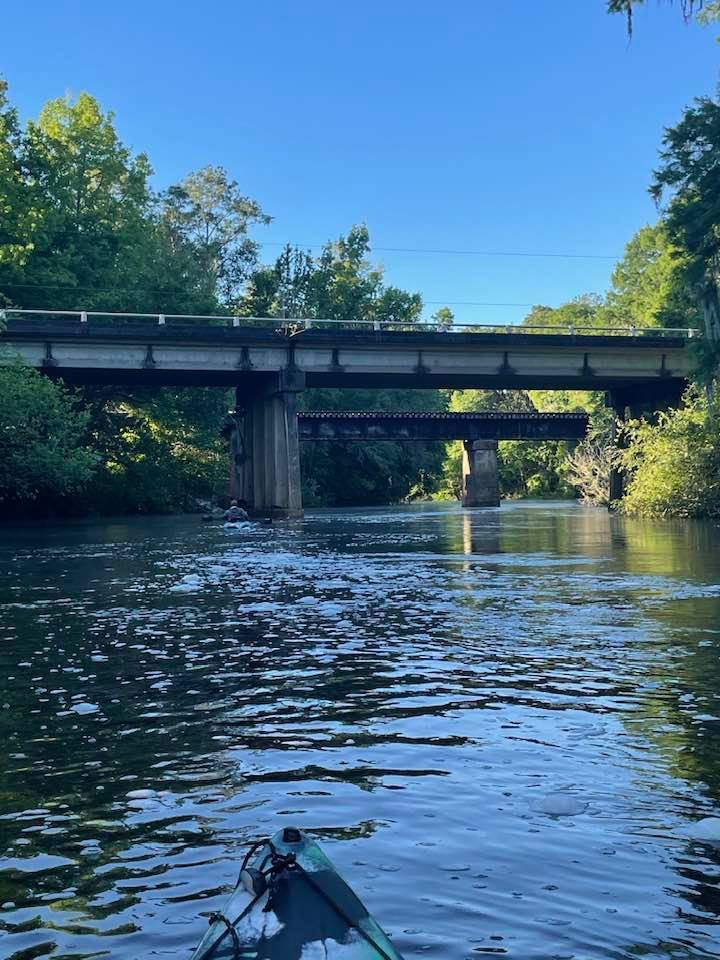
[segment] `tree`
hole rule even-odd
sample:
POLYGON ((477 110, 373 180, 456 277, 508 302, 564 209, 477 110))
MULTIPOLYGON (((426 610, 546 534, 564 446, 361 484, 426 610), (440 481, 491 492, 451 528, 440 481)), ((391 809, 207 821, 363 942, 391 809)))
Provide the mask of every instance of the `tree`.
POLYGON ((600 326, 600 313, 603 301, 595 295, 587 294, 578 297, 557 308, 538 305, 533 307, 522 323, 526 326, 533 327, 567 327, 579 330, 600 326))
MULTIPOLYGON (((707 23, 720 20, 720 0, 679 0, 679 7, 686 22, 696 13, 700 22, 707 23)), ((635 9, 643 4, 646 0, 607 0, 607 11, 612 14, 622 14, 626 18, 628 34, 632 36, 633 26, 633 14, 635 9)))
POLYGON ((142 259, 147 235, 146 226, 153 199, 147 182, 152 169, 143 153, 135 156, 120 142, 114 127, 113 114, 104 114, 95 98, 83 92, 74 103, 67 97, 50 101, 42 110, 37 122, 29 122, 19 145, 20 164, 30 194, 35 222, 31 254, 27 257, 16 299, 40 307, 75 309, 128 309, 127 289, 132 286, 136 267, 142 259))
POLYGON ((9 507, 35 502, 41 499, 56 502, 63 497, 75 494, 84 489, 90 480, 96 463, 96 457, 87 444, 86 430, 88 415, 79 408, 76 397, 60 383, 56 383, 18 362, 12 362, 0 367, 0 504, 6 511, 9 507))
POLYGON ((708 97, 702 97, 686 110, 680 122, 666 131, 660 156, 661 164, 655 172, 651 193, 659 204, 666 197, 665 223, 670 242, 687 252, 687 279, 697 298, 712 315, 718 316, 718 288, 720 284, 720 103, 708 97))
POLYGON ((317 315, 314 291, 318 283, 315 279, 316 263, 309 253, 287 245, 283 250, 273 265, 259 267, 251 274, 239 309, 242 315, 263 318, 281 317, 296 318, 311 318, 317 315))
POLYGON ((257 203, 244 195, 237 182, 231 179, 222 167, 209 166, 189 175, 180 183, 169 188, 163 198, 161 216, 172 248, 181 254, 191 251, 206 279, 207 286, 224 304, 229 304, 239 297, 243 286, 257 260, 258 245, 247 236, 249 225, 257 223, 266 224, 271 221, 257 203))
POLYGON ((605 439, 588 439, 577 446, 569 453, 566 464, 566 479, 577 491, 583 502, 597 506, 610 506, 611 473, 619 465, 619 450, 605 439))
POLYGON ((431 317, 431 321, 439 331, 447 331, 451 330, 455 319, 453 311, 449 307, 445 306, 438 309, 431 317))
POLYGON ((351 228, 347 235, 325 245, 317 259, 295 248, 287 246, 272 266, 260 268, 251 275, 241 307, 242 314, 248 316, 281 316, 339 320, 368 323, 376 320, 401 326, 414 324, 420 319, 422 311, 422 297, 384 284, 382 268, 370 264, 370 240, 367 227, 360 225, 351 228))
POLYGON ((700 324, 698 310, 688 292, 688 257, 684 250, 671 241, 666 223, 661 220, 658 224, 641 228, 631 239, 626 246, 623 258, 617 264, 611 278, 611 287, 598 317, 605 326, 650 327, 688 327, 700 324))
POLYGON ((99 458, 98 466, 90 493, 97 508, 104 512, 175 512, 196 507, 198 502, 223 492, 227 483, 228 459, 220 434, 220 425, 229 405, 229 398, 224 390, 206 388, 121 391, 113 388, 86 390, 84 398, 89 417, 88 432, 99 458))
MULTIPOLYGON (((16 110, 9 105, 7 95, 7 84, 0 79, 0 284, 16 279, 32 250, 35 219, 31 205, 28 186, 24 180, 19 157, 21 138, 21 130, 16 110)), ((0 292, 0 307, 12 303, 9 288, 6 295, 0 292)))

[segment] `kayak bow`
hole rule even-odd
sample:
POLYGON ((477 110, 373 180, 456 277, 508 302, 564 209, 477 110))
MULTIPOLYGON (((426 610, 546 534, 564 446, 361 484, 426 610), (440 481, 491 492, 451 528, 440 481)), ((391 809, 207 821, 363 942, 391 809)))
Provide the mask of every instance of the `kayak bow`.
POLYGON ((243 863, 237 885, 222 913, 210 915, 210 927, 190 960, 306 960, 402 960, 388 938, 316 843, 303 832, 294 828, 285 828, 270 839, 259 841, 252 846, 243 863))

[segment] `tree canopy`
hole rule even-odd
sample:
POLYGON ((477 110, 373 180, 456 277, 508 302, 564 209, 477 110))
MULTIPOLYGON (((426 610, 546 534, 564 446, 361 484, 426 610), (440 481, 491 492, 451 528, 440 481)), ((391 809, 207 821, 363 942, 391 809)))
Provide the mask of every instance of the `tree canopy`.
POLYGON ((98 457, 89 447, 86 430, 89 414, 80 408, 77 398, 66 389, 16 361, 0 367, 0 505, 14 507, 19 503, 50 499, 55 502, 63 496, 72 495, 83 489, 91 477, 98 457))
MULTIPOLYGON (((369 231, 365 225, 357 225, 335 241, 325 245, 316 259, 307 252, 288 245, 273 264, 256 270, 251 276, 241 304, 243 315, 262 317, 300 317, 354 321, 390 321, 402 324, 415 324, 422 315, 422 299, 419 293, 410 293, 384 283, 382 268, 371 265, 369 231)), ((448 323, 448 313, 443 313, 441 322, 448 323)))
POLYGON ((720 110, 720 102, 710 97, 701 97, 686 111, 678 124, 666 130, 660 155, 660 165, 655 172, 651 192, 658 203, 665 201, 664 220, 669 238, 678 248, 687 251, 690 280, 699 288, 711 288, 716 295, 720 276, 720 110))

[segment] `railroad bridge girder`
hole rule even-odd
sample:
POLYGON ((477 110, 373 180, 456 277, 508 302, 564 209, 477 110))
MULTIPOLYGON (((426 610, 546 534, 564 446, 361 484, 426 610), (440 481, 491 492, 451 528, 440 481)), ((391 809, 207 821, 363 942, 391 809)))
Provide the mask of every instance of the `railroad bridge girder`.
POLYGON ((418 441, 463 440, 462 490, 464 506, 497 506, 499 502, 498 467, 498 441, 502 439, 559 440, 580 440, 586 433, 588 417, 584 414, 500 413, 429 413, 349 412, 327 411, 297 412, 297 383, 286 383, 260 397, 238 393, 238 405, 228 421, 232 469, 231 494, 256 509, 296 516, 302 511, 298 440, 308 442, 418 441), (278 505, 286 502, 290 506, 284 510, 278 505))

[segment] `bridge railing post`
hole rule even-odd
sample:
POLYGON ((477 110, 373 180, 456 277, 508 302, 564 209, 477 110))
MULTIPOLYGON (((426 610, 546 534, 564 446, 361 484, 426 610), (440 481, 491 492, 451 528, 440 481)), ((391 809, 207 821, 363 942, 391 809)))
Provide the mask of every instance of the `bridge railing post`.
POLYGON ((163 314, 159 314, 158 317, 158 325, 166 325, 166 316, 163 314))
POLYGON ((80 314, 80 322, 86 324, 88 321, 88 316, 87 311, 81 311, 80 314))

